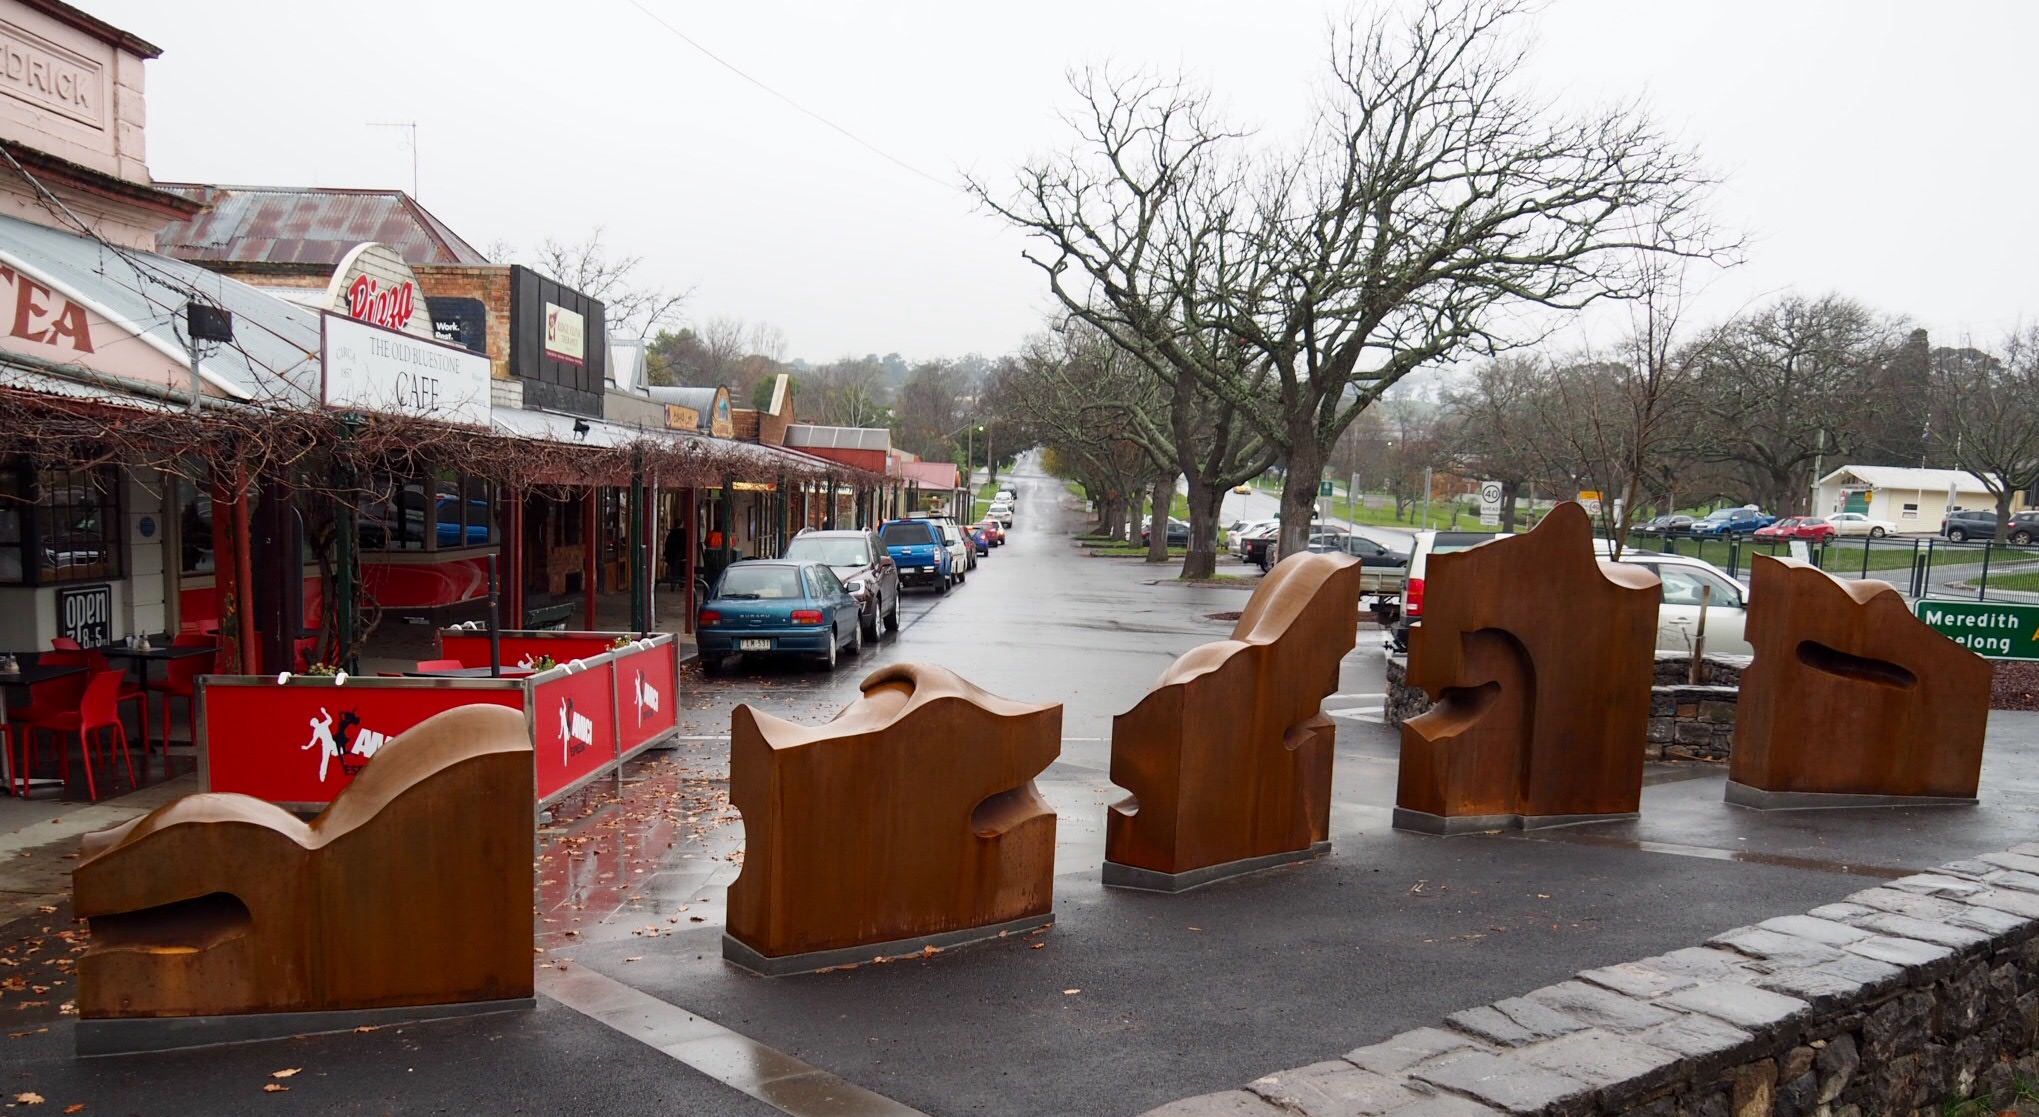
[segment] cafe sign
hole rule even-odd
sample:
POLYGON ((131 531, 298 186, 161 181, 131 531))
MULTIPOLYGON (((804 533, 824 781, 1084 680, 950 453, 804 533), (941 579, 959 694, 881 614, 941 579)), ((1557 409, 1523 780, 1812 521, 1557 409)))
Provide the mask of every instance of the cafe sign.
POLYGON ((1914 614, 1928 626, 1985 658, 2004 660, 2039 660, 2039 605, 2024 605, 1999 602, 1921 598, 1914 603, 1914 614))
POLYGON ((111 644, 112 597, 110 584, 60 588, 55 595, 60 634, 74 641, 82 648, 102 647, 111 644))
POLYGON ((413 271, 399 253, 385 245, 372 242, 355 246, 342 258, 326 291, 326 308, 353 319, 429 339, 436 337, 431 316, 413 271))
POLYGON ((458 425, 487 426, 490 420, 490 358, 460 347, 362 323, 335 313, 322 314, 323 403, 331 408, 407 416, 458 425))

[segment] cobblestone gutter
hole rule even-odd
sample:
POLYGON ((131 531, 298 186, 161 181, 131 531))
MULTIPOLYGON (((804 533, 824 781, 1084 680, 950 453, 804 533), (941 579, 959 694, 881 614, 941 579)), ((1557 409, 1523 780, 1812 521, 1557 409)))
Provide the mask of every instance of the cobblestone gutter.
POLYGON ((2017 1075, 2039 1075, 2039 845, 2023 845, 1858 892, 1845 901, 1723 933, 1702 946, 1581 973, 1572 980, 1452 1015, 1441 1026, 1416 1029, 1328 1061, 1266 1076, 1239 1090, 1180 1101, 1149 1112, 1148 1117, 1277 1117, 1386 1114, 1395 1117, 1483 1117, 1500 1114, 1564 1117, 1926 1117, 1956 1099, 1988 1098, 1993 1110, 2011 1103, 2017 1075))

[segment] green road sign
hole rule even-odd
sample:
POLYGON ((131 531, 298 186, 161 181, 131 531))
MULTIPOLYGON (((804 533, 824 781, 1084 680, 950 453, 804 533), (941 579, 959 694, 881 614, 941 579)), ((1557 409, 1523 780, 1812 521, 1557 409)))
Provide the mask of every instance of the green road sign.
POLYGON ((1996 602, 1924 598, 1914 602, 1914 613, 1930 627, 1986 658, 2013 660, 2039 660, 2039 605, 2025 605, 1996 602))
POLYGON ((1335 485, 1333 481, 1327 480, 1320 480, 1318 494, 1321 497, 1331 497, 1335 495, 1334 491, 1335 485))

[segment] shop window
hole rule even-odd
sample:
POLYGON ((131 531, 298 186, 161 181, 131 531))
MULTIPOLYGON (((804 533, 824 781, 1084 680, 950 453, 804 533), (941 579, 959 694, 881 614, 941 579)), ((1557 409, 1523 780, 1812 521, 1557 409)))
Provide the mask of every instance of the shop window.
POLYGON ((180 571, 187 575, 212 574, 215 570, 213 523, 213 504, 209 485, 178 477, 175 484, 179 521, 180 571))
POLYGON ((117 578, 123 573, 122 516, 119 495, 119 473, 112 467, 84 470, 33 470, 18 460, 0 467, 0 584, 48 584, 117 578))
POLYGON ((435 470, 426 477, 402 477, 377 473, 356 502, 357 536, 363 552, 450 550, 496 543, 493 487, 488 481, 449 470, 435 470))

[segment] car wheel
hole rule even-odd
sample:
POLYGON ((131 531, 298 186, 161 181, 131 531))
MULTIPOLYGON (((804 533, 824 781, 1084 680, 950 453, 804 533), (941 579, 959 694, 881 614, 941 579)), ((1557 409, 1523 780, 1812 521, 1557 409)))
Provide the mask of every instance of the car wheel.
POLYGON ((1963 530, 1957 528, 1949 530, 1948 535, 1949 540, 1956 543, 1966 542, 1968 538, 1968 534, 1963 530))
POLYGON ((839 646, 832 628, 826 651, 820 659, 825 670, 832 671, 837 667, 839 660, 839 646))
POLYGON ((936 592, 938 596, 948 594, 952 586, 953 579, 952 575, 944 574, 937 579, 935 586, 936 592))
POLYGON ((705 654, 700 657, 701 671, 704 677, 712 677, 720 673, 723 656, 705 654))
POLYGON ((1872 539, 1878 539, 1883 538, 1886 534, 1885 530, 1880 527, 1872 527, 1869 534, 1872 539))
POLYGON ((881 620, 875 604, 870 618, 859 617, 858 628, 864 639, 875 641, 879 638, 881 620))
POLYGON ((2030 532, 2022 531, 2011 534, 2009 538, 2010 542, 2021 546, 2028 545, 2033 541, 2033 537, 2030 532))
MULTIPOLYGON (((864 642, 865 630, 861 623, 852 626, 852 631, 848 651, 852 658, 862 653, 864 642)), ((875 620, 873 626, 875 629, 875 620)))
POLYGON ((886 631, 897 632, 899 628, 898 607, 898 598, 895 593, 890 608, 884 612, 882 620, 886 631))

